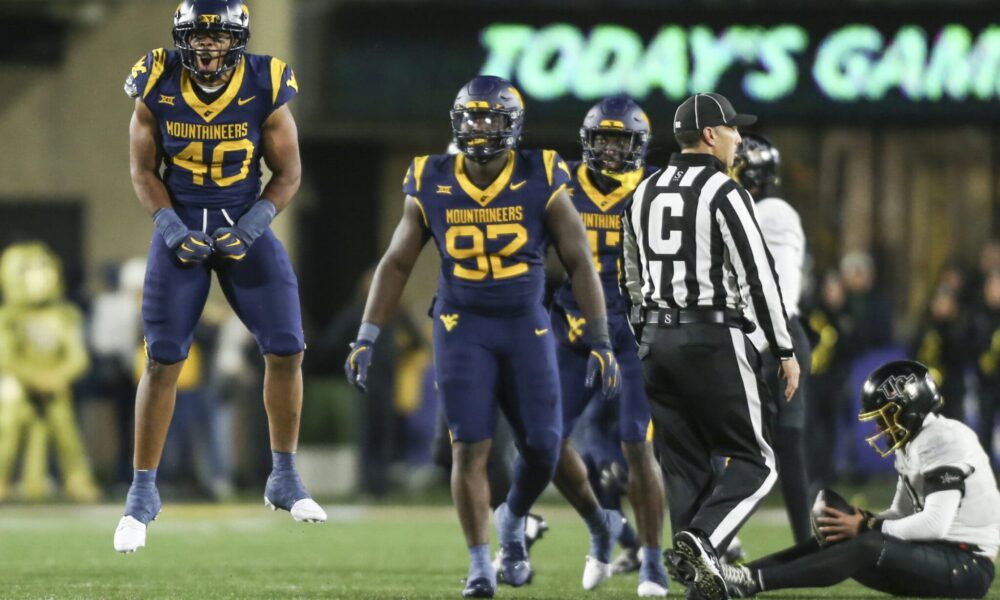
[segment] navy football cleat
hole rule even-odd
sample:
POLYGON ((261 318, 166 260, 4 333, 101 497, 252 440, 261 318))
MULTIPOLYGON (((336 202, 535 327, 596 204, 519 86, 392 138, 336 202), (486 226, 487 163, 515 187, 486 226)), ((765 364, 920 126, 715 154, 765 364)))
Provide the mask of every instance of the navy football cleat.
POLYGON ((468 581, 462 593, 463 597, 468 598, 490 598, 494 597, 495 591, 495 585, 493 581, 486 577, 478 577, 468 581))
POLYGON ((299 522, 320 523, 327 521, 327 516, 324 510, 314 501, 310 497, 296 471, 290 470, 288 471, 272 471, 267 481, 264 498, 265 505, 275 510, 280 509, 289 511, 294 519, 299 522))
POLYGON ((500 563, 500 569, 498 573, 498 581, 505 583, 514 587, 519 587, 530 583, 533 577, 533 572, 523 543, 514 542, 506 544, 501 544, 499 555, 500 563))
POLYGON ((525 533, 526 517, 517 517, 511 513, 506 503, 502 503, 494 512, 495 523, 500 543, 498 581, 517 587, 530 583, 533 575, 525 543, 525 533))

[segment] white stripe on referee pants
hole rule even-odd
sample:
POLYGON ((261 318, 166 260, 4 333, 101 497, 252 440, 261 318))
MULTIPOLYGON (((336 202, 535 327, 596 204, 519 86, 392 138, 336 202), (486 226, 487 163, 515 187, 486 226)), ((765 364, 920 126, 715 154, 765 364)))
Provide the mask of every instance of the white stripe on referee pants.
POLYGON ((747 358, 744 335, 739 329, 729 328, 739 369, 746 395, 750 419, 756 440, 769 472, 758 489, 738 504, 722 521, 709 538, 714 547, 718 547, 721 542, 731 535, 750 515, 763 498, 773 486, 777 478, 776 462, 774 452, 763 436, 762 406, 758 391, 756 376, 747 358))

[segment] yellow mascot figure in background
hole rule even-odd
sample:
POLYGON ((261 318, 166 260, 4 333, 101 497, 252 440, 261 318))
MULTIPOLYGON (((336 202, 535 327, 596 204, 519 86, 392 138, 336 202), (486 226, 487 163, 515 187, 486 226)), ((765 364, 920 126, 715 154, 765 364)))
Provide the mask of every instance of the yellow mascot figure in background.
POLYGON ((21 489, 24 500, 37 500, 48 496, 47 458, 49 445, 54 446, 67 497, 75 501, 90 502, 98 500, 100 493, 94 481, 74 415, 71 384, 87 371, 89 363, 84 340, 82 315, 76 306, 65 300, 60 261, 45 243, 29 242, 10 245, 0 257, 0 286, 3 302, 0 306, 0 501, 9 496, 12 476, 19 448, 23 445, 21 489))

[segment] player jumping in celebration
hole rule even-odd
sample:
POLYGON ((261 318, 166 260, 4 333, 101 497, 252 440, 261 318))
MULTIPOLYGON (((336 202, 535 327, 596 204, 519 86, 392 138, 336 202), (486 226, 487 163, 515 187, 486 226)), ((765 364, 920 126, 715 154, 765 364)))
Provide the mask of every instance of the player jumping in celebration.
POLYGON ((299 186, 301 174, 296 125, 286 104, 299 91, 292 69, 278 59, 244 52, 250 35, 248 8, 239 0, 184 0, 175 12, 173 32, 176 50, 156 49, 135 63, 124 89, 136 102, 130 126, 130 173, 139 202, 152 216, 155 228, 148 256, 142 307, 147 362, 137 390, 134 462, 135 474, 114 539, 115 550, 130 553, 145 545, 147 524, 158 515, 161 505, 154 479, 175 404, 176 386, 215 272, 231 306, 253 334, 266 361, 263 397, 268 417, 273 465, 265 490, 265 504, 289 511, 297 521, 324 522, 327 515, 308 495, 294 467, 302 399, 301 366, 304 344, 296 277, 284 248, 268 227, 275 215, 288 205, 299 186), (261 193, 261 157, 274 174, 261 193))
MULTIPOLYGON (((663 489, 649 434, 652 415, 645 394, 636 340, 628 321, 628 307, 620 292, 621 216, 636 186, 655 170, 643 165, 651 136, 649 119, 640 106, 626 96, 612 96, 591 107, 580 130, 583 162, 570 163, 572 200, 586 227, 593 260, 603 286, 612 344, 622 371, 622 392, 615 405, 617 427, 611 440, 598 440, 599 445, 621 447, 628 465, 628 489, 635 513, 642 547, 639 597, 658 597, 667 594, 667 577, 661 559, 660 540, 663 521, 663 489)), ((554 483, 587 523, 604 515, 588 482, 587 467, 568 439, 594 393, 583 385, 589 350, 582 338, 585 321, 569 280, 556 293, 550 315, 558 342, 557 353, 561 375, 563 407, 563 442, 554 483)), ((587 558, 582 584, 585 589, 592 589, 611 576, 611 546, 602 538, 592 538, 591 554, 587 558)))
POLYGON ((935 414, 944 403, 925 365, 912 361, 894 361, 877 368, 862 386, 860 421, 875 423, 876 431, 867 441, 884 457, 895 453, 895 468, 900 478, 891 508, 876 514, 852 506, 846 513, 829 505, 821 507, 825 515, 814 519, 817 537, 741 567, 722 565, 722 574, 731 597, 748 597, 760 592, 789 588, 827 587, 851 577, 869 588, 899 596, 914 597, 984 598, 994 578, 994 562, 1000 543, 1000 497, 989 461, 973 430, 960 422, 935 414))
MULTIPOLYGON (((525 516, 552 478, 558 459, 562 428, 560 392, 554 335, 542 302, 544 283, 543 262, 548 241, 553 239, 588 323, 584 335, 591 352, 585 379, 608 395, 616 395, 620 377, 610 339, 601 285, 594 268, 583 225, 566 191, 571 173, 556 152, 517 149, 525 114, 521 95, 509 81, 493 76, 477 76, 460 90, 451 110, 453 133, 460 154, 415 157, 404 180, 404 214, 376 271, 356 342, 345 364, 348 379, 363 389, 379 329, 394 309, 422 247, 433 236, 442 259, 437 296, 432 309, 435 375, 453 444, 452 492, 470 555, 465 597, 493 597, 497 576, 490 562, 488 533, 489 497, 486 468, 499 403, 515 434, 519 455, 507 500, 494 511, 501 551, 501 573, 505 582, 516 587, 529 582, 531 573, 524 542, 525 516)), ((612 520, 606 513, 594 526, 602 536, 612 537, 612 520)))

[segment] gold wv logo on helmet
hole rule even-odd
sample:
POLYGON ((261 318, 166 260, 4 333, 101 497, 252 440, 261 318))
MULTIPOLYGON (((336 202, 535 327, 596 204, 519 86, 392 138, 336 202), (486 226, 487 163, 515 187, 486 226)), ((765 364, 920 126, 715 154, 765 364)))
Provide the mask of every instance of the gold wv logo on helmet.
POLYGON ((206 25, 212 25, 217 23, 221 20, 219 15, 215 14, 204 14, 199 17, 201 22, 206 25))

